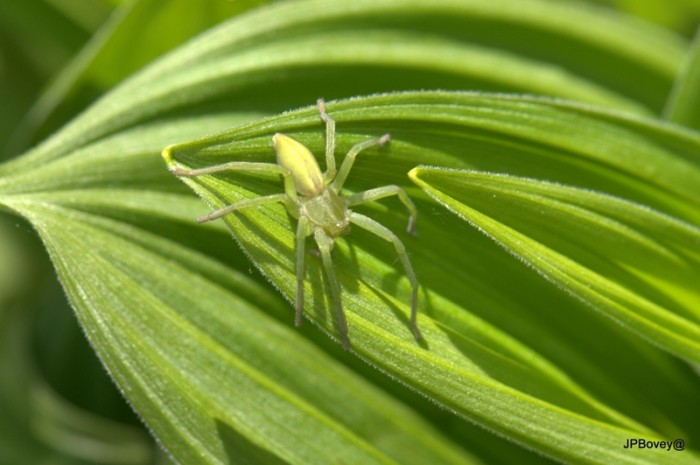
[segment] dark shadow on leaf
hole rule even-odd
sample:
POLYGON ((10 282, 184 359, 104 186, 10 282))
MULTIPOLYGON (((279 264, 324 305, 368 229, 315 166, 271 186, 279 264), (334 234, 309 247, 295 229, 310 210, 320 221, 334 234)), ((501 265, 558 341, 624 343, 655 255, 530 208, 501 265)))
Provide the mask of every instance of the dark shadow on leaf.
MULTIPOLYGON (((397 319, 400 320, 403 325, 411 336, 413 336, 413 331, 409 317, 392 302, 388 299, 377 289, 371 286, 368 286, 369 288, 378 299, 384 302, 387 307, 392 311, 397 319)), ((422 348, 428 350, 430 349, 428 342, 425 338, 423 338, 415 342, 422 348)), ((418 307, 420 312, 421 305, 420 294, 426 294, 421 292, 419 287, 419 298, 418 307)))
POLYGON ((600 421, 616 424, 617 421, 594 407, 588 402, 544 374, 540 372, 538 368, 531 366, 526 362, 490 346, 489 340, 480 340, 480 335, 472 328, 464 327, 460 322, 452 321, 449 327, 438 322, 438 327, 443 330, 450 339, 454 347, 492 379, 521 392, 544 401, 600 421))
POLYGON ((321 259, 313 253, 314 245, 307 251, 306 262, 306 271, 305 282, 312 282, 312 291, 314 304, 312 308, 306 306, 305 311, 307 310, 311 313, 318 323, 323 326, 327 326, 329 318, 333 320, 335 325, 335 318, 331 314, 332 302, 330 301, 328 284, 325 275, 322 271, 321 259))
POLYGON ((224 448, 227 458, 227 463, 238 465, 256 465, 260 464, 277 465, 287 465, 289 463, 272 452, 254 443, 242 434, 220 420, 216 421, 218 433, 224 448))

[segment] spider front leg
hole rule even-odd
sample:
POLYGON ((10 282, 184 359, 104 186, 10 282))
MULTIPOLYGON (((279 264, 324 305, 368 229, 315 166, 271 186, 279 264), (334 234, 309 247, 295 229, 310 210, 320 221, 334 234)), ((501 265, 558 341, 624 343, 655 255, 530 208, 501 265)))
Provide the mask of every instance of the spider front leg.
POLYGON ((196 219, 197 223, 202 223, 215 220, 227 215, 227 214, 246 208, 261 206, 266 204, 279 202, 282 203, 286 203, 288 199, 286 194, 273 194, 273 195, 241 200, 220 209, 214 210, 206 215, 201 216, 196 219))
POLYGON ((259 206, 270 203, 280 202, 284 203, 288 211, 294 216, 298 217, 297 197, 295 185, 288 169, 280 165, 268 163, 246 162, 230 162, 199 169, 186 169, 178 167, 171 167, 170 172, 178 176, 185 177, 194 177, 226 171, 261 172, 268 172, 280 174, 284 177, 285 194, 277 194, 256 198, 242 200, 197 218, 197 222, 201 223, 211 221, 222 217, 234 211, 255 206, 259 206))
POLYGON ((393 244, 396 250, 412 288, 410 321, 415 339, 420 340, 422 336, 417 325, 417 301, 418 283, 404 246, 400 239, 387 228, 369 217, 353 212, 350 215, 350 222, 368 231, 393 244))
POLYGON ((322 119, 326 127, 326 146, 325 150, 326 166, 326 171, 324 176, 326 183, 332 181, 336 174, 336 164, 334 152, 335 152, 335 121, 327 114, 325 107, 325 103, 323 99, 318 99, 317 104, 320 118, 322 119))
POLYGON ((339 285, 333 267, 331 256, 331 252, 334 242, 333 238, 329 237, 321 228, 314 231, 314 237, 321 253, 322 262, 328 281, 331 292, 334 307, 339 331, 341 336, 343 349, 347 351, 350 347, 348 332, 348 327, 346 317, 342 305, 339 285))
POLYGON ((331 185, 335 190, 336 192, 340 192, 354 163, 356 156, 365 149, 375 146, 382 146, 389 142, 391 138, 390 134, 385 134, 377 139, 360 142, 352 147, 346 156, 336 176, 331 185))
POLYGON ((417 214, 416 208, 414 204, 403 189, 395 185, 389 185, 371 189, 351 195, 345 198, 348 202, 348 206, 352 206, 380 199, 389 196, 396 195, 405 206, 409 212, 409 219, 407 229, 408 234, 415 234, 415 226, 417 214))

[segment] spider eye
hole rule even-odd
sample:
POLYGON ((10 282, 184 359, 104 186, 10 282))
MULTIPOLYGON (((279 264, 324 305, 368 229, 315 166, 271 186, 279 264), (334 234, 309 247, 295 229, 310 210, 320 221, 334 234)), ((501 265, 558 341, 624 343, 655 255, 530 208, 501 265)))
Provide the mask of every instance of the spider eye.
POLYGON ((282 134, 278 133, 273 136, 273 143, 276 153, 278 164, 290 170, 297 192, 303 195, 311 196, 320 194, 324 189, 323 175, 315 158, 308 148, 299 142, 282 134))

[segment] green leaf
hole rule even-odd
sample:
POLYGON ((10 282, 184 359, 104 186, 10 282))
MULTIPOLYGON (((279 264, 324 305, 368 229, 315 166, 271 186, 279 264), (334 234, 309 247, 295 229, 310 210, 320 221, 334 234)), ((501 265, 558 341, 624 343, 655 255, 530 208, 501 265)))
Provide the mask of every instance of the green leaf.
MULTIPOLYGON (((8 148, 10 141, 16 138, 16 131, 23 115, 28 111, 37 95, 53 73, 60 69, 88 38, 91 31, 78 24, 61 10, 58 2, 47 2, 39 0, 27 0, 19 2, 11 1, 0 2, 0 102, 0 159, 6 159, 10 153, 15 156, 19 151, 14 147, 8 148)), ((91 11, 100 11, 100 8, 92 8, 91 11)))
POLYGON ((24 161, 61 156, 83 144, 122 129, 177 110, 201 112, 193 107, 201 105, 211 111, 280 112, 315 100, 320 94, 329 99, 377 92, 425 88, 497 90, 511 92, 544 93, 637 112, 660 111, 688 46, 668 32, 608 12, 571 7, 540 0, 501 0, 490 2, 465 2, 454 0, 400 0, 340 2, 321 0, 279 2, 238 16, 193 40, 186 46, 127 80, 61 131, 61 135, 36 148, 24 161))
POLYGON ((678 31, 688 36, 692 35, 697 26, 700 21, 700 3, 695 0, 681 0, 670 2, 663 0, 588 0, 594 3, 600 3, 609 4, 613 7, 634 15, 638 16, 648 21, 652 21, 678 31))
MULTIPOLYGON (((539 351, 531 333, 524 338, 531 347, 473 314, 473 292, 484 293, 483 285, 495 294, 511 280, 533 281, 510 263, 463 248, 465 231, 456 224, 449 231, 432 215, 420 222, 421 239, 404 238, 425 291, 420 321, 426 344, 416 345, 408 326, 410 288, 385 243, 355 231, 346 241, 338 241, 334 252, 354 348, 366 360, 442 404, 539 451, 568 462, 579 463, 579 450, 601 463, 620 462, 643 463, 649 456, 617 454, 626 437, 656 433, 609 405, 605 405, 539 351), (480 280, 465 265, 466 256, 500 271, 480 280), (579 437, 596 446, 588 449, 579 437), (579 432, 561 437, 559 431, 579 432), (505 278, 502 270, 511 270, 512 276, 505 278)), ((529 164, 549 174, 558 173, 585 181, 588 175, 598 175, 611 187, 647 196, 650 166, 665 164, 665 177, 655 176, 659 194, 671 187, 683 195, 688 211, 697 213, 697 205, 687 206, 693 196, 687 187, 698 174, 698 167, 660 146, 648 148, 648 140, 664 141, 670 146, 698 145, 698 140, 636 120, 587 109, 534 99, 484 95, 424 92, 378 96, 326 105, 341 129, 338 138, 340 154, 356 143, 388 131, 394 135, 390 147, 367 152, 349 180, 350 190, 358 191, 377 184, 405 184, 404 175, 414 163, 489 165, 497 160, 485 159, 483 150, 498 152, 499 145, 509 149, 500 162, 514 171, 533 168, 519 161, 527 155, 529 164), (632 166, 609 156, 607 151, 618 144, 635 153, 638 163, 632 166), (588 130, 597 132, 596 143, 584 143, 588 130), (608 163, 607 175, 597 164, 585 165, 585 160, 608 163), (623 174, 641 179, 638 183, 619 177, 623 174), (671 169, 678 162, 684 169, 671 169), (537 161, 539 155, 549 164, 537 161)), ((198 168, 233 160, 272 161, 271 135, 278 130, 295 138, 320 154, 324 145, 318 111, 313 107, 232 129, 217 135, 167 148, 166 159, 180 167, 198 168)), ((294 263, 294 227, 281 205, 229 215, 224 219, 249 257, 288 298, 293 299, 296 282, 294 263)), ((183 179, 214 209, 241 199, 282 191, 277 176, 233 173, 183 179)), ((336 333, 319 262, 309 263, 306 308, 312 319, 328 332, 336 333)), ((373 208, 369 210, 396 232, 402 230, 405 213, 373 208)), ((688 250, 695 239, 693 228, 671 221, 683 241, 682 250, 688 250)), ((486 304, 510 315, 523 310, 519 305, 490 302, 486 304)), ((528 292, 542 300, 550 292, 542 282, 528 292)), ((692 325, 686 325, 683 343, 692 347, 692 325)), ((563 339, 545 351, 572 350, 563 339)), ((430 210, 426 201, 418 203, 420 212, 430 210)), ((588 321, 599 333, 604 323, 588 321)), ((656 267, 655 256, 642 265, 656 267)), ((569 309, 576 305, 557 303, 569 309)), ((664 260, 668 257, 652 247, 664 260)))
POLYGON ((126 3, 116 10, 75 57, 52 81, 36 101, 13 138, 14 145, 19 146, 40 135, 47 135, 51 130, 55 130, 86 107, 101 94, 152 60, 224 19, 251 8, 265 0, 249 0, 230 3, 218 0, 204 0, 199 3, 200 7, 192 10, 191 3, 185 0, 168 1, 160 0, 139 0, 126 3))
POLYGON ((636 332, 641 336, 690 361, 700 362, 700 295, 697 285, 700 280, 700 230, 637 204, 603 194, 541 181, 498 174, 419 167, 410 172, 411 178, 444 206, 495 240, 509 251, 566 291, 636 332))
MULTIPOLYGON (((349 462, 374 463, 475 463, 414 413, 324 354, 289 325, 276 322, 267 313, 288 314, 289 308, 241 273, 222 265, 191 248, 206 243, 222 258, 231 241, 219 228, 200 228, 191 219, 201 207, 195 197, 183 194, 157 157, 145 157, 170 138, 186 135, 180 126, 141 128, 91 146, 71 160, 60 160, 33 174, 42 192, 3 196, 3 203, 31 220, 42 237, 80 319, 111 373, 172 454, 183 462, 223 463, 244 442, 256 458, 260 448, 288 463, 328 463, 340 454, 349 462), (170 185, 170 193, 138 188, 99 189, 94 184, 120 181, 125 171, 132 174, 139 172, 162 172, 161 182, 149 178, 153 187, 170 185)), ((201 121, 204 127, 215 128, 216 118, 201 121)), ((18 183, 31 191, 28 177, 18 183)))
POLYGON ((689 51, 683 69, 679 74, 671 95, 665 109, 664 114, 665 118, 671 121, 696 129, 700 129, 700 27, 696 33, 692 47, 689 51))
MULTIPOLYGON (((3 413, 0 417, 0 462, 18 464, 50 462, 59 464, 153 464, 155 447, 147 433, 137 426, 102 417, 77 406, 61 395, 48 384, 37 362, 36 325, 36 294, 47 294, 40 286, 45 280, 37 265, 46 261, 37 259, 39 250, 30 246, 25 229, 0 218, 0 323, 0 409, 3 413)), ((68 359, 68 365, 54 366, 56 372, 79 374, 72 381, 84 382, 90 369, 83 360, 68 359)), ((66 336, 61 327, 61 317, 53 317, 44 336, 60 340, 66 336)), ((97 398, 104 403, 109 397, 103 389, 100 393, 83 391, 80 399, 97 398)), ((74 322, 73 315, 65 313, 65 320, 74 322)), ((41 338, 41 348, 47 347, 46 338, 41 338)), ((95 363, 100 375, 104 373, 103 368, 95 363)), ((63 302, 63 296, 59 295, 54 301, 63 302)))
POLYGON ((33 67, 43 72, 47 77, 66 62, 72 53, 80 47, 89 36, 90 29, 83 27, 72 18, 66 15, 59 5, 34 0, 19 2, 3 2, 0 6, 0 31, 10 37, 13 42, 32 63, 33 67))
MULTIPOLYGON (((134 227, 75 209, 75 193, 54 194, 50 206, 42 195, 11 203, 37 226, 53 258, 72 301, 113 374, 174 456, 186 463, 220 463, 228 461, 226 449, 243 440, 264 448, 284 463, 329 463, 339 456, 354 463, 473 463, 458 454, 426 422, 342 367, 292 329, 273 321, 262 308, 280 306, 246 277, 176 243, 134 227)), ((166 205, 192 208, 192 203, 180 195, 134 194, 127 191, 91 191, 92 204, 130 209, 132 214, 152 214, 154 206, 161 206, 162 217, 174 214, 166 205), (151 208, 135 205, 135 199, 151 208)))

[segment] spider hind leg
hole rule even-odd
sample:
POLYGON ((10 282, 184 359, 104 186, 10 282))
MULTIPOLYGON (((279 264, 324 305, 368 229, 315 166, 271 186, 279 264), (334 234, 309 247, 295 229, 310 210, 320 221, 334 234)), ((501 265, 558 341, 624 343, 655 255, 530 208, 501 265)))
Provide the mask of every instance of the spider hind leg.
POLYGON ((405 271, 407 277, 411 285, 412 294, 411 295, 411 308, 410 321, 413 333, 416 340, 420 340, 422 336, 417 324, 417 304, 418 282, 403 244, 397 236, 387 228, 369 217, 353 212, 350 216, 350 221, 354 224, 393 244, 405 271))
POLYGON ((348 333, 348 327, 340 296, 340 290, 336 275, 333 266, 331 256, 331 251, 333 244, 333 238, 329 237, 321 228, 314 231, 314 236, 320 251, 322 259, 323 267, 325 271, 330 289, 339 331, 342 341, 343 349, 347 351, 350 347, 350 343, 348 333))

